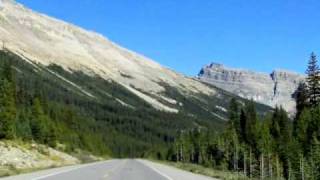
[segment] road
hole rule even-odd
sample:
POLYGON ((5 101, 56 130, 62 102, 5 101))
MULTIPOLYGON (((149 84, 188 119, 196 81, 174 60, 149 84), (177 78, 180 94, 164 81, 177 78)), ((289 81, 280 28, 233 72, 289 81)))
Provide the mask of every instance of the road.
POLYGON ((58 168, 36 172, 32 173, 9 177, 1 178, 1 180, 217 180, 212 178, 211 178, 200 175, 198 175, 171 167, 160 164, 155 163, 145 160, 112 160, 90 164, 73 166, 58 168))

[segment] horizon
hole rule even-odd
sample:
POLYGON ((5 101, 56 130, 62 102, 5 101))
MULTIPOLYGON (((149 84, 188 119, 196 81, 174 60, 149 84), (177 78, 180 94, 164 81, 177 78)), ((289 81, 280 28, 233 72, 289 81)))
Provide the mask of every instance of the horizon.
POLYGON ((93 2, 86 0, 79 2, 72 0, 65 2, 63 7, 56 1, 45 2, 38 0, 18 0, 16 1, 36 11, 101 34, 119 45, 143 55, 159 63, 164 66, 189 76, 196 76, 201 68, 213 62, 225 65, 227 67, 237 68, 260 72, 269 73, 276 69, 281 69, 304 74, 311 51, 317 53, 320 48, 316 42, 320 42, 320 37, 312 36, 310 31, 314 31, 320 24, 316 20, 320 13, 313 13, 320 3, 312 0, 305 2, 292 1, 276 2, 265 2, 261 3, 238 1, 234 2, 230 1, 213 3, 209 1, 200 4, 193 0, 185 2, 180 1, 174 2, 166 1, 151 3, 141 0, 137 3, 122 1, 107 3, 100 0, 93 2), (223 11, 226 6, 230 12, 223 11), (120 13, 123 8, 126 13, 120 13), (157 9, 166 9, 164 12, 157 9), (241 8, 235 8, 236 4, 241 8), (169 17, 172 21, 166 21, 169 17), (254 62, 259 59, 259 63, 254 62))

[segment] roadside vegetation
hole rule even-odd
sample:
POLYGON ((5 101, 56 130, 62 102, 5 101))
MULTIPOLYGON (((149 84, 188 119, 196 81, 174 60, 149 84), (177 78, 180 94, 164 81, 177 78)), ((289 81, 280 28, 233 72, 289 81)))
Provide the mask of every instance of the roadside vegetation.
POLYGON ((68 153, 76 153, 80 150, 99 156, 128 157, 142 157, 159 150, 164 150, 167 145, 173 142, 176 127, 187 128, 192 123, 185 123, 189 120, 184 115, 158 112, 142 100, 132 94, 116 83, 107 81, 101 78, 88 76, 80 72, 75 72, 71 73, 64 70, 60 66, 53 65, 46 67, 36 64, 29 63, 17 56, 9 52, 0 51, 0 140, 21 140, 27 142, 34 142, 56 148, 68 153), (58 74, 75 83, 80 85, 85 89, 82 91, 62 79, 57 77, 54 73, 58 74), (116 101, 117 98, 130 103, 135 109, 123 106, 116 101), (83 91, 91 93, 94 97, 89 96, 83 93, 83 91), (158 127, 168 127, 164 129, 158 127), (58 147, 59 143, 63 145, 58 147))
POLYGON ((171 166, 179 169, 187 171, 192 173, 199 174, 206 176, 215 178, 223 180, 248 180, 249 178, 245 176, 240 172, 236 172, 226 171, 216 169, 211 166, 207 166, 189 163, 176 162, 168 161, 157 161, 155 162, 161 163, 165 165, 171 166))
POLYGON ((13 175, 23 173, 44 169, 57 167, 69 165, 74 165, 80 163, 79 159, 62 152, 54 149, 47 146, 34 143, 25 142, 18 140, 13 141, 11 140, 2 140, 0 143, 0 177, 5 176, 13 175))
POLYGON ((149 105, 116 83, 107 81, 99 77, 92 77, 79 72, 69 72, 56 65, 51 65, 47 67, 26 62, 12 53, 0 51, 0 141, 6 141, 42 144, 68 153, 77 155, 81 159, 90 159, 90 154, 101 156, 138 158, 152 158, 174 162, 175 166, 191 171, 217 177, 228 179, 236 178, 285 179, 308 179, 315 180, 320 178, 320 72, 317 62, 316 56, 312 54, 307 70, 308 77, 305 82, 301 83, 295 95, 297 102, 297 115, 290 119, 281 106, 271 111, 270 108, 224 93, 223 98, 207 97, 185 98, 175 89, 171 87, 166 87, 166 96, 174 97, 183 104, 178 114, 167 113, 155 110, 149 105), (221 120, 214 119, 204 107, 214 109, 216 104, 224 103, 229 105, 229 110, 224 114, 220 112, 219 116, 229 116, 226 123, 221 120), (56 77, 55 73, 75 83, 80 84, 82 89, 73 86, 64 80, 56 77), (120 104, 114 99, 120 99, 130 103, 131 107, 127 107, 120 104), (209 101, 202 102, 204 98, 209 101))
MULTIPOLYGON (((301 179, 316 180, 320 179, 320 73, 317 60, 315 54, 312 54, 306 71, 308 76, 305 82, 301 82, 300 86, 295 95, 297 103, 297 114, 290 120, 285 110, 281 107, 277 107, 273 112, 269 113, 262 117, 258 116, 253 101, 243 105, 235 99, 231 100, 229 111, 229 120, 225 129, 222 133, 216 133, 204 128, 200 128, 189 131, 181 131, 175 142, 168 151, 165 158, 170 161, 177 162, 175 166, 204 174, 211 174, 215 175, 216 170, 227 172, 239 173, 248 178, 253 179, 290 179, 288 180, 301 179), (196 165, 200 165, 207 168, 202 168, 196 165)), ((222 175, 224 179, 233 179, 222 175)))
MULTIPOLYGON (((34 141, 40 144, 45 144, 54 148, 59 144, 64 144, 62 151, 72 153, 81 150, 89 152, 97 156, 107 156, 119 158, 134 157, 144 158, 155 157, 166 152, 168 147, 173 143, 179 130, 188 130, 198 127, 205 127, 213 131, 224 129, 225 122, 219 117, 226 117, 226 113, 215 106, 227 107, 229 101, 233 96, 243 103, 247 101, 218 89, 220 97, 196 94, 185 97, 179 90, 162 83, 166 90, 163 95, 178 101, 180 105, 167 104, 179 108, 179 113, 170 113, 156 110, 142 99, 135 95, 119 84, 110 80, 106 80, 97 75, 88 75, 82 72, 66 70, 59 66, 54 64, 47 66, 27 61, 8 51, 0 51, 0 140, 5 139, 15 140, 19 139, 28 142, 34 141), (119 103, 119 99, 129 105, 129 106, 119 103)), ((262 113, 272 108, 257 103, 258 113, 262 113)))

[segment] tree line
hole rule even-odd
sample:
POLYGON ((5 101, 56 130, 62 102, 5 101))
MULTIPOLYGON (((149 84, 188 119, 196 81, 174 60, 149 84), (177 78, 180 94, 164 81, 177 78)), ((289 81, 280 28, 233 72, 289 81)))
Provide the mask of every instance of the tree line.
POLYGON ((303 180, 308 179, 315 180, 320 179, 320 72, 316 55, 312 52, 306 73, 307 77, 305 81, 300 83, 298 89, 294 95, 296 102, 296 114, 294 118, 289 117, 286 111, 281 107, 276 107, 272 112, 266 113, 263 117, 257 114, 255 105, 253 101, 247 103, 243 105, 235 99, 231 100, 228 111, 229 117, 225 130, 221 133, 215 133, 203 127, 198 128, 190 131, 180 131, 173 146, 171 146, 167 153, 166 159, 172 161, 198 164, 226 171, 232 171, 237 172, 251 179, 288 179, 292 180, 299 179, 303 180))
POLYGON ((15 70, 10 62, 3 53, 0 56, 0 125, 0 140, 3 139, 13 140, 14 139, 21 138, 24 140, 34 140, 40 143, 47 144, 53 147, 57 146, 56 145, 57 135, 58 128, 54 121, 48 116, 44 110, 44 103, 46 103, 39 94, 35 95, 32 97, 22 97, 21 89, 18 90, 16 82, 16 76, 15 70))
MULTIPOLYGON (((168 146, 173 143, 177 128, 188 129, 192 127, 195 118, 182 113, 175 114, 158 111, 146 102, 115 82, 109 81, 97 76, 90 76, 81 72, 75 71, 70 72, 57 65, 44 66, 40 64, 30 63, 7 51, 0 51, 0 140, 19 140, 44 144, 69 152, 87 151, 97 155, 106 155, 114 157, 154 157, 158 154, 164 154, 168 146), (63 79, 56 76, 57 74, 78 85, 83 91, 71 85, 63 79), (119 99, 133 106, 131 107, 124 106, 117 101, 119 99), (95 97, 90 97, 84 94, 83 90, 91 94, 95 97)), ((197 124, 204 124, 200 120, 197 124)), ((212 126, 213 123, 206 123, 212 126)))

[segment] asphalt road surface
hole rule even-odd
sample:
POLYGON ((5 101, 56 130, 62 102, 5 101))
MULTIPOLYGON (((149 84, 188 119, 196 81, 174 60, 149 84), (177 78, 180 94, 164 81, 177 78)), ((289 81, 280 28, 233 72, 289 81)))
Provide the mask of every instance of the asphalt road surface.
POLYGON ((199 175, 184 171, 171 167, 159 164, 144 160, 111 160, 107 161, 83 165, 64 167, 41 171, 33 173, 3 178, 0 180, 215 180, 215 179, 199 175))

